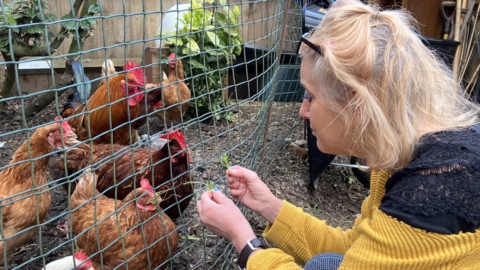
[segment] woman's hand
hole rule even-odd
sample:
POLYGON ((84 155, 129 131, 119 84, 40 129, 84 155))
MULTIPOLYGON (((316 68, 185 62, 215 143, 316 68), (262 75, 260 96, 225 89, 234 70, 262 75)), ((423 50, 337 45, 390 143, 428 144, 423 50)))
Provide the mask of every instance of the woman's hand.
POLYGON ((256 237, 249 223, 240 210, 231 199, 227 198, 222 192, 210 190, 205 192, 201 196, 201 200, 197 202, 197 209, 200 215, 201 220, 210 231, 232 242, 232 243, 239 254, 249 240, 256 238, 256 237))
POLYGON ((262 216, 269 222, 273 224, 283 205, 283 201, 275 197, 268 187, 258 176, 255 172, 239 166, 232 166, 233 170, 227 170, 227 179, 230 190, 230 194, 241 203, 262 216))

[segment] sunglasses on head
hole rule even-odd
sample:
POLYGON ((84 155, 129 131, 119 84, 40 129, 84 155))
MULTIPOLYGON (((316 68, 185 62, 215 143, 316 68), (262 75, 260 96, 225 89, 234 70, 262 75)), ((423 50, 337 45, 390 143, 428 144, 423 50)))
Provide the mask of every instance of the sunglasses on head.
POLYGON ((302 43, 304 43, 305 44, 318 53, 323 56, 323 52, 321 48, 318 46, 314 44, 307 39, 307 37, 310 33, 306 32, 308 33, 303 34, 300 40, 300 43, 297 49, 297 54, 298 56, 302 43))

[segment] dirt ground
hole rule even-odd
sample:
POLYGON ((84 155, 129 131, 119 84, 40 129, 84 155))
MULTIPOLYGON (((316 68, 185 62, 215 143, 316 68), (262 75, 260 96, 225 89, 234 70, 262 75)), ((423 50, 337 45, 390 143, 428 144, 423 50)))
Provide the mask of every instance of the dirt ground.
MULTIPOLYGON (((323 173, 317 189, 313 190, 310 186, 308 176, 308 165, 285 147, 289 143, 303 138, 303 128, 299 127, 284 138, 279 141, 278 146, 283 146, 280 151, 272 152, 276 157, 270 157, 271 162, 261 166, 268 166, 268 172, 263 179, 277 196, 303 208, 306 212, 326 221, 330 225, 344 229, 351 227, 356 217, 360 212, 360 206, 366 195, 366 189, 356 181, 350 183, 347 179, 353 173, 345 167, 331 166, 323 173)), ((217 159, 226 152, 230 155, 232 164, 253 164, 257 153, 251 153, 257 121, 262 114, 254 114, 264 109, 260 104, 250 105, 233 110, 236 123, 228 123, 224 120, 196 123, 187 126, 184 131, 188 145, 192 148, 191 166, 196 181, 206 183, 212 180, 225 192, 224 169, 217 159)), ((199 220, 195 205, 197 200, 193 199, 189 207, 175 222, 181 234, 180 244, 174 257, 168 264, 170 269, 216 269, 234 267, 236 253, 226 241, 206 231, 199 220)), ((39 236, 13 251, 9 269, 37 270, 43 267, 41 256, 45 254, 45 264, 72 254, 73 242, 67 239, 57 228, 58 215, 66 209, 68 200, 67 195, 62 187, 56 187, 51 191, 52 203, 41 232, 42 242, 40 247, 39 236)), ((0 114, 0 134, 25 128, 23 121, 14 110, 21 111, 20 103, 12 101, 4 114, 0 114)), ((26 138, 26 132, 0 136, 0 142, 6 142, 0 150, 0 167, 4 166, 10 161, 13 154, 26 138)), ((50 105, 36 116, 26 121, 27 127, 35 127, 53 120, 57 111, 54 105, 50 105)), ((246 210, 246 215, 258 236, 260 236, 267 223, 260 217, 246 210)), ((293 110, 291 115, 285 124, 272 123, 271 128, 274 135, 288 132, 291 128, 292 119, 298 118, 293 110)), ((155 134, 164 128, 158 119, 153 118, 141 129, 139 134, 155 134)), ((196 199, 203 191, 202 185, 196 184, 196 199)), ((66 98, 66 93, 59 98, 60 105, 66 98)))

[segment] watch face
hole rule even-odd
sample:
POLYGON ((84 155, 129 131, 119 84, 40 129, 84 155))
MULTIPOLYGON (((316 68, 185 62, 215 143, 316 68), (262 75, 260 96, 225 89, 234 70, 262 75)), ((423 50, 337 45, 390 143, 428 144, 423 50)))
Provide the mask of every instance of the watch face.
POLYGON ((261 239, 257 238, 250 240, 249 242, 252 247, 253 245, 253 248, 261 247, 264 248, 266 247, 266 245, 261 239))
POLYGON ((246 246, 244 247, 240 253, 238 260, 238 265, 239 269, 245 269, 248 258, 252 251, 259 247, 263 248, 267 248, 267 246, 265 242, 260 239, 256 238, 247 242, 246 246))

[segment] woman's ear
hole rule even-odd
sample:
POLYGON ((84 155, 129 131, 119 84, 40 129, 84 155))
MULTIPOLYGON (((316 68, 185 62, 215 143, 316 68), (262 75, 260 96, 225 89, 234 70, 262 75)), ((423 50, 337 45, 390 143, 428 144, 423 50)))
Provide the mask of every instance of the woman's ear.
POLYGON ((357 98, 358 91, 354 89, 350 89, 347 94, 347 105, 351 110, 351 114, 353 118, 351 120, 353 123, 354 124, 358 123, 358 120, 360 116, 360 112, 358 109, 358 102, 357 98))
POLYGON ((357 90, 354 89, 350 89, 348 92, 347 97, 347 101, 348 103, 352 101, 355 97, 357 94, 357 90))

